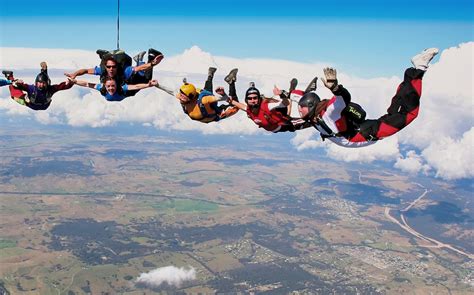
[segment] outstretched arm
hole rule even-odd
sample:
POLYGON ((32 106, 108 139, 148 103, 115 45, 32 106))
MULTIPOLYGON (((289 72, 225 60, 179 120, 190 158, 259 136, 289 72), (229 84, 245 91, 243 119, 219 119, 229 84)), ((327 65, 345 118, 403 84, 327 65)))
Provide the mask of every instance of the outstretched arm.
POLYGON ((83 74, 88 74, 93 75, 95 73, 95 69, 94 68, 91 68, 87 69, 80 69, 76 71, 73 73, 65 73, 63 74, 69 78, 74 79, 78 76, 85 75, 83 74))
POLYGON ((326 77, 321 79, 326 87, 337 97, 342 97, 343 100, 346 106, 351 102, 351 96, 349 92, 342 85, 338 84, 337 76, 337 72, 336 69, 332 68, 324 68, 323 71, 325 76, 326 77))
POLYGON ((274 95, 279 97, 281 100, 281 104, 284 106, 290 106, 291 108, 291 101, 289 97, 288 93, 280 89, 275 85, 273 91, 274 95))
POLYGON ((12 82, 13 87, 20 90, 25 91, 29 90, 28 89, 29 84, 28 86, 28 84, 24 83, 24 81, 20 79, 17 79, 12 82))
POLYGON ((247 105, 243 103, 236 101, 231 98, 228 100, 229 104, 230 104, 237 107, 241 110, 246 111, 247 107, 247 105))
POLYGON ((134 67, 133 66, 133 70, 134 72, 145 71, 155 66, 161 62, 161 61, 164 57, 163 55, 159 55, 155 57, 151 62, 134 67))
POLYGON ((281 99, 281 103, 282 105, 287 107, 287 115, 290 116, 291 116, 292 106, 289 93, 280 89, 275 85, 274 86, 273 93, 281 99))
POLYGON ((247 105, 234 100, 226 94, 224 89, 223 87, 219 87, 215 90, 216 94, 217 95, 215 95, 218 101, 226 101, 231 105, 238 107, 241 111, 242 110, 246 111, 247 107, 247 105))
POLYGON ((158 83, 155 87, 156 87, 161 90, 167 93, 172 96, 175 96, 175 93, 173 89, 171 88, 158 83))
POLYGON ((79 86, 93 88, 91 89, 96 89, 96 85, 98 84, 88 82, 86 81, 78 80, 70 78, 68 78, 70 82, 79 86))
POLYGON ((132 85, 128 85, 128 90, 138 90, 147 88, 159 85, 157 80, 152 80, 147 83, 138 84, 132 85))
POLYGON ((70 89, 74 84, 71 80, 71 79, 68 78, 68 80, 64 82, 59 83, 61 84, 56 84, 51 86, 52 90, 52 93, 54 93, 58 91, 70 89))

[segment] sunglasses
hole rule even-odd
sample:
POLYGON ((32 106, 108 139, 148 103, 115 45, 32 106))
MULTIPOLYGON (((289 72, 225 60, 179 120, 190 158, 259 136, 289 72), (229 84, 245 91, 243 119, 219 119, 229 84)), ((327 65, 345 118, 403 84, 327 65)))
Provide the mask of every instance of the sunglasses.
POLYGON ((247 97, 247 100, 257 100, 258 98, 258 96, 251 96, 247 97))
POLYGON ((106 65, 106 68, 115 68, 118 66, 114 65, 106 65))

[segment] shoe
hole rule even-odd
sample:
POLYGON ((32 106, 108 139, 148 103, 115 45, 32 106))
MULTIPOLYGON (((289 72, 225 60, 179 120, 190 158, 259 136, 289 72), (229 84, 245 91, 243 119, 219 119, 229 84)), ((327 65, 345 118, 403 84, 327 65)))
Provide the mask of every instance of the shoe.
POLYGON ((156 56, 163 55, 161 52, 152 48, 151 47, 148 51, 148 62, 150 62, 154 59, 155 59, 156 56))
POLYGON ((228 84, 231 84, 236 82, 237 74, 238 70, 236 67, 234 70, 233 68, 230 72, 224 79, 228 84))
POLYGON ((109 54, 111 53, 107 50, 98 49, 96 52, 99 56, 100 59, 103 59, 104 56, 108 54, 109 54))
POLYGON ((143 61, 143 58, 146 53, 146 51, 141 51, 143 52, 139 52, 135 57, 134 55, 133 59, 137 64, 137 66, 139 62, 143 61))
POLYGON ((310 93, 308 92, 316 91, 317 87, 317 83, 318 77, 314 77, 309 84, 305 90, 304 94, 305 93, 310 93))
POLYGON ((209 67, 208 72, 208 77, 213 77, 215 72, 216 72, 217 68, 213 67, 209 67))
POLYGON ((296 89, 298 82, 299 81, 295 78, 294 78, 290 81, 290 85, 289 92, 290 93, 294 90, 296 89))
POLYGON ((10 76, 11 78, 13 75, 13 71, 11 71, 3 70, 2 73, 8 80, 10 76))
POLYGON ((435 48, 429 48, 416 55, 411 59, 411 61, 415 68, 421 70, 425 71, 427 70, 432 59, 439 53, 439 49, 435 48))
POLYGON ((43 62, 40 63, 41 71, 42 72, 44 73, 47 72, 47 63, 43 61, 43 62))
POLYGON ((41 73, 43 73, 47 75, 48 75, 48 64, 44 61, 43 60, 40 64, 41 69, 41 73))

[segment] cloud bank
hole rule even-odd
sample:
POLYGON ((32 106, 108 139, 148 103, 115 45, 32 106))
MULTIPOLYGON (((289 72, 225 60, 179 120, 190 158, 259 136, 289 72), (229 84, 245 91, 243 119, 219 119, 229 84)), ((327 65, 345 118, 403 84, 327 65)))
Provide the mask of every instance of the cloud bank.
POLYGON ((174 266, 167 266, 165 267, 158 268, 147 273, 143 273, 135 280, 136 284, 141 285, 152 288, 157 288, 164 284, 177 288, 181 287, 183 283, 196 279, 196 273, 194 268, 190 267, 189 269, 184 268, 178 268, 174 266))
MULTIPOLYGON (((310 149, 323 149, 330 158, 345 161, 370 162, 380 160, 394 162, 394 167, 410 173, 428 173, 432 171, 438 177, 449 179, 474 177, 474 157, 472 153, 473 138, 474 80, 473 68, 474 42, 468 42, 455 47, 444 49, 427 72, 423 80, 423 90, 419 117, 409 126, 400 132, 369 147, 357 149, 346 149, 322 140, 314 129, 297 132, 292 141, 297 150, 310 149)), ((118 103, 105 101, 97 91, 74 86, 71 90, 55 93, 51 107, 45 112, 34 112, 10 100, 7 86, 0 88, 0 110, 11 115, 28 116, 44 124, 62 124, 97 127, 109 126, 122 122, 132 122, 167 130, 195 130, 204 134, 250 134, 265 133, 241 112, 229 119, 218 123, 204 124, 190 120, 183 112, 175 98, 155 88, 143 90, 135 96, 118 103)), ((322 68, 330 65, 325 62, 306 64, 282 60, 260 59, 240 59, 211 55, 195 46, 176 56, 166 57, 162 63, 155 68, 154 75, 162 84, 178 89, 184 76, 188 81, 202 87, 209 66, 217 67, 218 71, 214 81, 215 86, 226 85, 222 78, 234 67, 239 68, 237 89, 242 96, 250 81, 255 81, 261 92, 270 95, 274 84, 287 89, 291 78, 298 77, 302 89, 315 76, 322 76, 322 68)), ((11 48, 0 48, 3 69, 15 69, 25 82, 32 82, 37 71, 36 66, 43 60, 48 61, 53 83, 64 81, 63 71, 91 67, 97 64, 98 58, 94 52, 79 50, 11 48)), ((394 73, 396 76, 364 79, 350 75, 340 68, 338 76, 339 80, 351 93, 354 101, 361 104, 366 110, 369 118, 376 118, 384 113, 404 73, 394 73)), ((320 83, 318 93, 323 98, 329 98, 332 94, 320 83)), ((97 81, 97 76, 83 76, 84 80, 97 81)), ((408 56, 406 67, 412 66, 408 56)), ((297 110, 296 105, 293 110, 296 117, 297 110)))

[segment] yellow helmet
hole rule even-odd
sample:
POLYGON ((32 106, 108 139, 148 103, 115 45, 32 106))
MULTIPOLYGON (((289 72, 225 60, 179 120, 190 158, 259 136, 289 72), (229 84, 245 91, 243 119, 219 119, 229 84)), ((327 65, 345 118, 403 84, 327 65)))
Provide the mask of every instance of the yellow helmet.
POLYGON ((192 98, 197 94, 196 87, 192 84, 188 83, 184 83, 180 88, 180 92, 190 98, 192 98))

